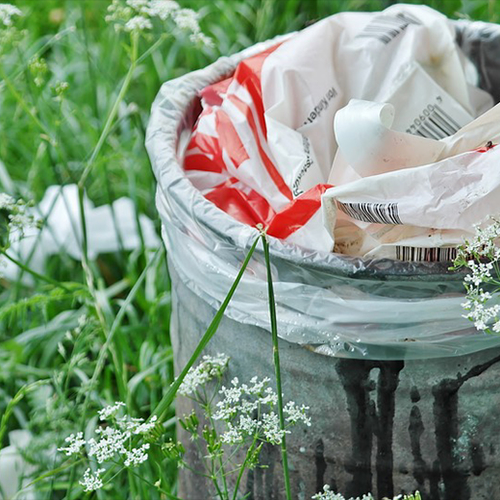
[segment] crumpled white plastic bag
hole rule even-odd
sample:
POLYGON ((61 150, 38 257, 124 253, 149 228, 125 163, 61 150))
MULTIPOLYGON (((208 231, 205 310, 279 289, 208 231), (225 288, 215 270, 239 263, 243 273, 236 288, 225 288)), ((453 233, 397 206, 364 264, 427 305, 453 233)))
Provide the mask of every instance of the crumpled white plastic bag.
MULTIPOLYGON (((322 20, 241 62, 232 76, 211 84, 200 92, 202 107, 184 156, 184 166, 188 179, 214 204, 240 221, 252 225, 261 223, 269 227, 269 234, 312 250, 332 251, 333 242, 327 230, 318 224, 321 192, 310 193, 317 186, 337 185, 402 166, 409 167, 434 162, 444 147, 438 140, 455 133, 493 105, 492 97, 478 88, 478 71, 457 46, 454 24, 440 13, 424 6, 397 4, 379 13, 341 13, 322 20), (333 132, 333 123, 352 99, 391 104, 396 112, 383 111, 383 119, 392 118, 383 126, 378 126, 384 137, 375 136, 369 149, 369 126, 362 130, 355 114, 350 127, 344 126, 344 134, 355 146, 347 159, 337 148, 343 137, 333 132), (376 158, 389 149, 396 153, 396 145, 409 140, 422 155, 409 164, 404 156, 393 154, 391 163, 375 165, 366 161, 371 156, 376 158), (295 216, 279 217, 295 202, 295 216), (310 196, 305 204, 300 197, 305 195, 310 196)), ((404 153, 409 148, 404 145, 398 149, 404 153)))
POLYGON ((453 118, 462 126, 493 104, 486 93, 470 87, 477 83, 477 73, 473 65, 462 54, 455 41, 455 32, 449 20, 443 15, 425 6, 397 4, 377 14, 343 13, 323 20, 293 37, 268 56, 262 68, 261 79, 268 143, 280 171, 288 174, 291 186, 307 163, 303 145, 305 136, 311 145, 314 161, 300 180, 300 189, 304 191, 328 178, 338 146, 331 131, 334 115, 353 98, 378 102, 393 102, 399 111, 398 124, 404 130, 423 112, 419 102, 432 105, 439 91, 446 93, 440 97, 455 103, 453 118))
POLYGON ((474 232, 474 226, 500 210, 500 178, 498 174, 499 150, 493 146, 500 141, 500 104, 494 107, 459 130, 456 134, 437 141, 392 130, 390 120, 393 110, 391 105, 352 100, 336 117, 336 129, 343 158, 350 158, 350 176, 359 179, 327 190, 322 199, 323 212, 325 223, 335 240, 335 249, 342 253, 367 257, 384 257, 402 260, 452 260, 455 254, 454 248, 474 232), (363 140, 366 146, 360 154, 356 142, 363 140), (358 120, 358 130, 353 125, 358 120))
POLYGON ((9 433, 9 439, 10 445, 0 450, 0 491, 3 493, 2 500, 9 500, 15 497, 18 500, 36 500, 36 494, 33 486, 28 486, 29 481, 29 476, 36 468, 25 461, 19 450, 28 447, 31 440, 31 434, 26 430, 16 430, 9 433), (21 488, 25 488, 21 494, 19 492, 21 488))
MULTIPOLYGON (((79 208, 78 187, 73 184, 62 186, 50 186, 38 206, 30 210, 35 218, 44 220, 42 230, 33 227, 27 228, 23 237, 19 238, 17 234, 13 233, 8 254, 24 263, 37 272, 44 272, 46 259, 53 254, 65 253, 77 260, 81 260, 81 247, 82 227, 79 208)), ((84 201, 88 243, 88 257, 94 259, 98 254, 117 251, 122 249, 130 251, 141 247, 141 241, 137 224, 137 215, 133 201, 129 198, 124 197, 114 201, 112 205, 104 205, 96 208, 86 195, 84 201)), ((141 213, 138 217, 146 248, 159 248, 160 240, 155 230, 153 221, 141 213)), ((4 258, 0 263, 0 272, 5 279, 16 280, 21 272, 17 265, 4 258)), ((27 273, 23 273, 23 281, 28 284, 32 284, 32 277, 27 273)))

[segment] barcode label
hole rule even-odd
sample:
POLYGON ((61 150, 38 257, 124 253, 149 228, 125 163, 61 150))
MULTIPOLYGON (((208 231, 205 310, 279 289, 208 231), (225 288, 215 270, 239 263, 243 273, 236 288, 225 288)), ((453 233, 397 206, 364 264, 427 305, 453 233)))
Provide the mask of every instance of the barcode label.
POLYGON ((395 16, 385 15, 376 16, 356 37, 369 38, 374 38, 387 45, 410 25, 420 25, 421 23, 418 19, 406 13, 399 13, 395 16))
POLYGON ((429 104, 406 130, 407 133, 437 140, 447 137, 456 133, 461 127, 440 105, 436 103, 437 104, 429 104))
POLYGON ((385 204, 379 203, 344 203, 338 202, 339 207, 344 213, 357 220, 374 223, 389 224, 402 224, 399 215, 397 203, 389 203, 385 204))
POLYGON ((396 259, 401 261, 420 262, 452 262, 457 256, 457 248, 453 247, 431 248, 412 247, 404 246, 396 246, 396 259))

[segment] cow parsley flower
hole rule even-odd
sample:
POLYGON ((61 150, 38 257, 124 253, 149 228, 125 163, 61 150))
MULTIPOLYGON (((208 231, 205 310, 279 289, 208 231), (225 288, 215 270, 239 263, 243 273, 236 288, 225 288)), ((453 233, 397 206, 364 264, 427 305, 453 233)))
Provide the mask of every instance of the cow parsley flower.
POLYGON ((12 27, 14 18, 22 16, 22 11, 16 7, 10 4, 0 4, 0 24, 6 27, 12 27))
MULTIPOLYGON (((334 493, 331 489, 329 485, 324 485, 323 492, 318 493, 312 497, 312 500, 346 500, 344 496, 338 493, 334 493)), ((421 500, 420 494, 417 490, 414 495, 399 495, 393 498, 393 500, 421 500)), ((367 493, 361 497, 351 498, 348 500, 375 500, 371 493, 367 493)))
MULTIPOLYGON (((182 392, 189 395, 204 410, 205 424, 201 423, 195 411, 180 420, 180 424, 194 442, 203 449, 203 459, 206 470, 216 472, 210 476, 217 491, 221 491, 219 481, 226 485, 231 482, 225 479, 232 474, 238 475, 234 488, 234 494, 228 496, 236 498, 242 474, 245 469, 253 469, 259 465, 259 457, 265 443, 276 445, 282 444, 286 434, 292 432, 288 429, 300 421, 310 426, 310 420, 307 414, 308 406, 299 406, 292 402, 286 404, 283 410, 284 418, 283 427, 277 410, 278 396, 270 385, 271 381, 268 377, 260 378, 254 375, 248 383, 240 382, 239 377, 233 377, 227 385, 222 385, 218 393, 218 402, 214 403, 218 389, 212 388, 207 391, 205 385, 214 378, 221 380, 227 368, 229 358, 223 354, 219 354, 215 357, 204 357, 201 363, 189 371, 181 387, 182 392), (245 457, 242 463, 235 463, 235 453, 238 449, 245 457), (230 450, 234 446, 237 450, 230 450)), ((185 453, 184 447, 171 443, 161 448, 170 457, 177 460, 179 466, 186 465, 183 458, 185 453)))
MULTIPOLYGON (((312 497, 312 500, 346 500, 343 495, 338 493, 334 493, 331 489, 329 485, 324 485, 323 492, 317 494, 312 497)), ((361 498, 357 497, 356 499, 352 498, 349 500, 374 500, 373 496, 369 493, 362 496, 361 498)))
POLYGON ((81 453, 83 447, 85 446, 86 442, 83 438, 83 433, 79 431, 76 435, 72 434, 66 438, 65 437, 65 442, 68 443, 68 447, 62 447, 57 449, 57 451, 62 451, 68 456, 72 456, 72 455, 81 453))
POLYGON ((311 424, 311 420, 307 413, 310 407, 305 405, 297 406, 295 402, 291 401, 285 405, 283 410, 286 417, 287 422, 294 424, 301 422, 310 428, 311 424))
POLYGON ((16 7, 10 4, 0 4, 0 54, 8 51, 11 45, 17 43, 24 35, 24 31, 21 31, 16 28, 15 23, 16 19, 23 15, 22 11, 16 7))
POLYGON ((58 81, 52 88, 52 89, 54 96, 54 100, 58 102, 62 102, 69 88, 69 83, 65 81, 58 81))
POLYGON ((197 12, 192 9, 183 8, 175 11, 174 19, 175 23, 179 29, 189 31, 196 32, 200 29, 198 21, 198 16, 197 12))
POLYGON ((125 452, 126 459, 124 463, 125 467, 135 467, 146 461, 148 459, 148 455, 147 451, 150 447, 150 443, 146 443, 138 448, 133 449, 125 452))
MULTIPOLYGON (((98 412, 101 421, 106 421, 106 426, 98 427, 95 431, 96 436, 87 440, 83 439, 83 433, 72 434, 64 440, 69 446, 58 448, 58 451, 64 452, 68 457, 77 454, 82 455, 86 451, 88 458, 92 459, 100 465, 109 461, 120 462, 127 468, 137 467, 148 459, 148 451, 151 445, 140 441, 145 437, 152 438, 151 432, 157 426, 157 417, 153 416, 147 423, 141 418, 133 418, 128 415, 118 416, 125 404, 121 402, 115 402, 115 404, 107 406, 98 412)), ((81 484, 88 491, 95 491, 103 486, 100 475, 105 469, 99 469, 93 473, 90 468, 85 471, 81 484)))
POLYGON ((135 10, 140 11, 143 9, 147 8, 148 4, 149 4, 149 0, 126 0, 126 4, 135 10))
POLYGON ((460 247, 454 265, 454 269, 467 268, 470 272, 464 279, 464 284, 467 294, 466 299, 461 306, 468 312, 463 316, 473 322, 476 329, 490 333, 500 333, 500 298, 497 293, 500 288, 500 281, 498 276, 500 259, 500 222, 492 217, 488 225, 475 225, 476 233, 473 239, 466 241, 464 245, 460 247))
POLYGON ((95 491, 102 488, 103 484, 102 480, 100 476, 106 469, 97 469, 94 474, 89 467, 84 473, 83 478, 79 483, 83 487, 85 492, 90 492, 95 491))
POLYGON ((160 20, 165 21, 170 18, 171 18, 174 13, 180 9, 180 7, 178 3, 172 0, 150 0, 147 10, 150 16, 154 17, 158 17, 160 20))
POLYGON ((153 416, 148 422, 144 422, 143 418, 133 418, 126 416, 118 420, 117 423, 122 430, 134 435, 146 434, 152 430, 156 425, 157 420, 157 416, 153 416))
POLYGON ((13 238, 21 238, 26 230, 33 227, 39 227, 41 221, 37 220, 30 212, 29 208, 32 203, 27 203, 21 199, 16 200, 10 195, 4 193, 0 193, 0 247, 8 247, 13 238))
POLYGON ((141 32, 144 31, 151 30, 153 26, 151 22, 148 18, 139 15, 135 16, 125 23, 124 30, 128 32, 137 31, 141 32))
POLYGON ((46 77, 49 71, 49 69, 45 58, 35 57, 29 63, 28 67, 31 74, 36 87, 42 87, 46 81, 46 77))
POLYGON ((115 416, 121 407, 125 407, 125 403, 121 402, 115 402, 115 404, 114 405, 110 405, 98 411, 99 419, 102 421, 108 420, 111 417, 115 416))
MULTIPOLYGON (((213 416, 213 420, 226 422, 227 429, 221 436, 222 442, 226 444, 235 444, 243 442, 247 437, 256 437, 260 440, 274 444, 281 444, 284 436, 291 431, 287 429, 281 429, 278 414, 273 410, 278 401, 278 397, 274 390, 269 386, 270 380, 267 376, 260 380, 254 376, 248 384, 240 384, 238 378, 233 378, 229 387, 223 386, 219 392, 223 398, 216 405, 217 409, 213 416)), ((288 402, 283 409, 284 416, 288 427, 301 421, 307 425, 311 425, 310 420, 306 413, 309 408, 303 405, 299 407, 293 402, 288 402)))
POLYGON ((109 426, 104 428, 99 428, 95 431, 99 438, 98 440, 91 438, 88 442, 89 448, 88 455, 91 457, 95 457, 98 463, 100 464, 111 459, 120 454, 125 455, 127 451, 126 443, 131 435, 120 430, 110 426, 109 426))
POLYGON ((16 203, 15 199, 11 196, 5 193, 0 193, 0 210, 5 210, 12 211, 16 203))
POLYGON ((218 354, 215 356, 211 356, 207 355, 203 356, 202 361, 199 365, 190 369, 186 375, 180 387, 178 392, 183 395, 191 395, 201 386, 215 378, 221 379, 222 375, 226 371, 229 360, 229 356, 222 354, 218 354))
POLYGON ((207 46, 213 46, 213 41, 206 35, 202 31, 199 24, 199 16, 197 12, 192 9, 181 8, 179 4, 172 0, 114 0, 108 8, 108 14, 105 21, 114 25, 116 30, 120 31, 140 33, 148 32, 153 29, 153 21, 156 20, 164 23, 170 20, 172 28, 189 33, 190 40, 194 43, 207 46))

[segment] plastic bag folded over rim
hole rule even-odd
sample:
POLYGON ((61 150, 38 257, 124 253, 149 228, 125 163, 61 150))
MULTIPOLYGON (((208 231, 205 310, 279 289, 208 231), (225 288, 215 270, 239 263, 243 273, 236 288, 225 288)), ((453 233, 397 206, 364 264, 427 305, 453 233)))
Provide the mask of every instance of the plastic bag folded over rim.
MULTIPOLYGON (((313 252, 269 236, 280 338, 303 345, 319 353, 338 357, 364 359, 420 359, 463 355, 500 345, 500 337, 477 332, 470 321, 463 317, 464 311, 461 305, 464 300, 463 273, 449 272, 447 263, 422 263, 394 261, 389 259, 365 260, 332 253, 313 252)), ((222 57, 210 66, 165 83, 154 102, 147 133, 146 144, 158 184, 156 202, 163 226, 162 234, 170 261, 179 277, 195 294, 215 308, 219 307, 235 279, 248 250, 260 233, 256 229, 238 222, 204 198, 185 176, 179 149, 201 110, 198 95, 201 89, 230 75, 240 61, 277 43, 281 37, 254 46, 230 57, 222 57)), ((500 100, 496 83, 500 83, 500 27, 486 23, 458 21, 456 25, 457 41, 479 70, 481 87, 492 93, 496 101, 500 100)), ((231 319, 270 330, 266 271, 260 244, 226 312, 231 319)))

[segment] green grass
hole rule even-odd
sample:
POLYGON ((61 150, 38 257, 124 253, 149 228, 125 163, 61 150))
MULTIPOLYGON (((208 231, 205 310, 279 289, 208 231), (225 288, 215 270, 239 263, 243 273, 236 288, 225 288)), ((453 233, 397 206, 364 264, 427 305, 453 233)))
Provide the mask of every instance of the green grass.
MULTIPOLYGON (((47 451, 70 433, 95 425, 96 410, 106 403, 124 399, 132 415, 148 417, 161 401, 170 401, 168 389, 173 379, 173 354, 169 339, 170 287, 164 252, 155 253, 142 248, 137 251, 100 255, 97 259, 88 261, 84 267, 64 253, 51 258, 44 272, 51 282, 37 278, 33 286, 0 281, 0 448, 8 445, 8 431, 27 428, 34 437, 25 458, 36 467, 35 476, 59 466, 64 461, 47 451), (82 314, 89 318, 81 331, 75 330, 82 314)), ((19 26, 26 31, 20 46, 1 57, 0 65, 12 88, 0 76, 0 156, 15 191, 11 194, 38 202, 49 185, 78 183, 98 143, 112 105, 118 95, 131 63, 125 40, 104 22, 107 0, 20 0, 12 2, 26 12, 19 26), (48 66, 45 83, 37 88, 28 65, 34 56, 44 57, 48 66), (62 105, 54 100, 53 86, 64 80, 70 85, 62 105)), ((199 9, 203 28, 215 40, 215 49, 202 49, 191 46, 186 38, 166 41, 156 51, 139 62, 112 126, 91 166, 83 187, 97 207, 129 195, 138 211, 154 220, 159 234, 159 224, 154 205, 155 183, 144 147, 144 137, 150 106, 162 82, 204 66, 219 57, 276 35, 298 29, 337 10, 380 10, 392 2, 368 0, 245 0, 184 1, 183 6, 199 9)), ((434 1, 425 2, 450 16, 496 21, 495 1, 465 0, 434 1)), ((40 499, 79 498, 77 475, 67 470, 36 483, 40 499)), ((160 492, 134 477, 121 474, 102 498, 166 498, 160 492)), ((166 460, 160 471, 146 462, 139 471, 150 484, 162 478, 162 488, 175 493, 176 468, 166 460)), ((138 51, 143 54, 155 41, 142 39, 138 51)), ((173 416, 172 406, 163 404, 161 408, 167 419, 173 416)), ((172 425, 166 427, 166 438, 174 435, 172 425)), ((0 180, 0 192, 10 188, 0 180)))

